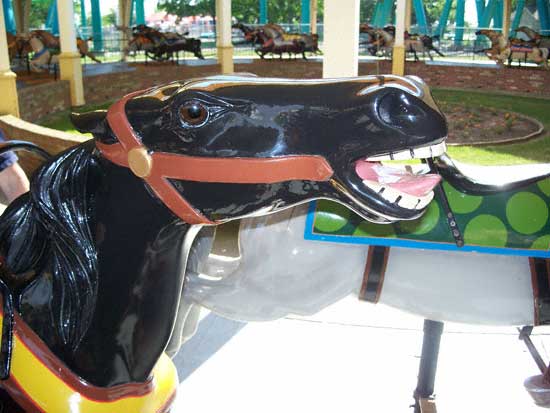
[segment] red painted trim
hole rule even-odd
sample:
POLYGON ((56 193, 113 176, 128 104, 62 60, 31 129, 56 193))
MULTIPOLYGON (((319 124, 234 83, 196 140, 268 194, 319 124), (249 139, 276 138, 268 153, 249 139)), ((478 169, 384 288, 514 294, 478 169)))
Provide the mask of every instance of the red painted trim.
MULTIPOLYGON (((298 156, 285 156, 269 158, 219 158, 197 157, 159 152, 151 154, 152 168, 150 175, 144 179, 163 203, 179 217, 190 224, 214 224, 186 201, 166 178, 200 182, 253 184, 258 183, 268 184, 295 180, 328 181, 334 172, 324 157, 312 155, 298 156)), ((98 142, 95 143, 103 156, 119 166, 128 167, 128 152, 135 148, 144 147, 136 135, 126 116, 125 105, 128 100, 142 93, 141 91, 126 96, 112 105, 108 111, 107 120, 119 143, 109 145, 98 142)))
POLYGON ((44 413, 34 401, 30 395, 26 392, 13 375, 11 375, 7 380, 0 382, 2 387, 3 387, 17 404, 27 413, 44 413))

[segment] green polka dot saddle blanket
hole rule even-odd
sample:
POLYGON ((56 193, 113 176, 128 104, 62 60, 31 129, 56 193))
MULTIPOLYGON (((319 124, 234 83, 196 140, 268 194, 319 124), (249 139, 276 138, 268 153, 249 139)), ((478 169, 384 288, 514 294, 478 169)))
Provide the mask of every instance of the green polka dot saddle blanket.
MULTIPOLYGON (((444 157, 435 165, 443 180, 426 211, 421 217, 414 220, 380 224, 364 220, 345 207, 336 203, 322 200, 310 204, 305 231, 305 238, 309 240, 442 250, 457 250, 487 253, 550 258, 550 165, 488 166, 474 166, 461 164, 444 157), (458 243, 452 229, 457 230, 463 243, 458 243), (449 213, 455 223, 450 225, 449 213)), ((391 196, 391 183, 385 186, 391 196)), ((418 169, 424 166, 414 165, 418 169)))

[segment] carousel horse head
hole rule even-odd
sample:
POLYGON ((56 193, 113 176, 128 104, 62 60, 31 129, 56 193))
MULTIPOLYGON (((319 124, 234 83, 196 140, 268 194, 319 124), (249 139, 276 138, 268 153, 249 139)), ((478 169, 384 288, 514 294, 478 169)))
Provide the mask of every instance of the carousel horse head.
POLYGON ((314 199, 329 199, 343 204, 368 219, 377 222, 413 219, 421 215, 433 196, 432 189, 440 182, 437 174, 416 175, 382 165, 381 161, 440 156, 445 150, 446 122, 425 84, 417 77, 371 76, 342 80, 319 80, 303 81, 235 76, 219 76, 174 83, 129 95, 111 107, 108 112, 94 112, 72 117, 79 130, 93 133, 102 155, 117 164, 131 169, 135 175, 145 180, 154 193, 183 221, 193 224, 213 224, 247 216, 273 212, 314 199))

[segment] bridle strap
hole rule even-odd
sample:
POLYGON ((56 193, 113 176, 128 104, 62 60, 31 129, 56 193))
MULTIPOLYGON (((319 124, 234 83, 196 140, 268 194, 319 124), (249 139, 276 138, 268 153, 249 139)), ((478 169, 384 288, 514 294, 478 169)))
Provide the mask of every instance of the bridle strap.
POLYGON ((148 160, 151 164, 150 171, 146 176, 141 176, 151 188, 159 199, 180 218, 189 224, 214 224, 210 220, 193 208, 181 195, 167 179, 174 179, 199 182, 247 184, 269 184, 295 180, 328 181, 334 172, 324 157, 314 155, 294 156, 285 156, 269 158, 208 158, 161 152, 150 153, 137 137, 126 116, 125 105, 128 100, 143 93, 143 91, 130 94, 113 104, 108 111, 107 118, 109 125, 119 142, 114 144, 106 144, 96 141, 96 145, 104 157, 120 166, 131 168, 129 157, 136 149, 149 153, 148 160))

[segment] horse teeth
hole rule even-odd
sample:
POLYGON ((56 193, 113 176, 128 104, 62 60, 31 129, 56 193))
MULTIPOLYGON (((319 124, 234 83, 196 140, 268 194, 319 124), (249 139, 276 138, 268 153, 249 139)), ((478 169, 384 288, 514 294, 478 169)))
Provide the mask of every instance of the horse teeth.
POLYGON ((398 205, 401 207, 408 209, 415 209, 416 206, 418 202, 418 199, 413 196, 405 195, 399 200, 398 205))
POLYGON ((412 148, 405 150, 397 152, 391 152, 385 155, 378 155, 366 158, 367 161, 374 162, 393 160, 398 160, 421 159, 430 158, 439 156, 443 155, 446 151, 446 146, 445 142, 441 142, 441 143, 434 145, 417 148, 412 148))
POLYGON ((387 201, 391 203, 394 203, 403 208, 410 209, 422 209, 430 203, 434 196, 433 192, 421 198, 416 197, 381 184, 375 181, 363 180, 363 184, 372 190, 376 192, 387 201))
POLYGON ((434 193, 432 192, 420 199, 420 201, 416 207, 416 209, 422 209, 426 207, 432 200, 434 196, 434 193))

